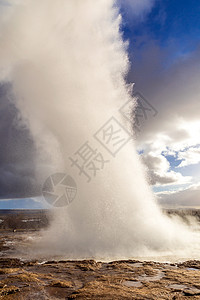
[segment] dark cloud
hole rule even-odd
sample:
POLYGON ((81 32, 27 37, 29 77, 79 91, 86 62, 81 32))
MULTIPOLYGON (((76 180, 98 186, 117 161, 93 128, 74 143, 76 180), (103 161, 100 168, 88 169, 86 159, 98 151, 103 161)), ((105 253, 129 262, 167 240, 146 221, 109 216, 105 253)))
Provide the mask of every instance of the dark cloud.
POLYGON ((40 194, 39 187, 35 179, 35 171, 34 167, 35 163, 35 147, 29 131, 25 126, 20 119, 20 115, 15 106, 10 99, 9 95, 11 88, 11 84, 5 84, 0 86, 0 141, 1 145, 0 150, 0 198, 14 198, 32 196, 40 194))
MULTIPOLYGON (((127 78, 129 82, 135 82, 135 90, 139 91, 156 109, 158 112, 156 118, 152 118, 145 122, 138 139, 144 141, 154 136, 159 132, 167 132, 172 138, 172 134, 176 139, 177 135, 180 139, 180 128, 176 127, 178 119, 182 118, 187 122, 199 120, 200 103, 199 99, 200 91, 199 81, 200 71, 200 46, 194 52, 190 53, 185 57, 177 57, 176 62, 170 62, 169 58, 173 51, 173 45, 163 50, 156 41, 149 40, 148 37, 140 37, 142 46, 140 46, 139 38, 130 53, 130 58, 132 62, 132 67, 127 78)), ((186 136, 189 133, 185 132, 186 136)))

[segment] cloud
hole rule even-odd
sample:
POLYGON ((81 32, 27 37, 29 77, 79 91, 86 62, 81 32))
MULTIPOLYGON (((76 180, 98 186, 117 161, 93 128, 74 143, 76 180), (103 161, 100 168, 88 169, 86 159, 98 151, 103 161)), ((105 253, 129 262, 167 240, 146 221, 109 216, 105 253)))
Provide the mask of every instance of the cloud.
POLYGON ((178 167, 184 167, 190 165, 196 164, 200 162, 200 147, 191 147, 185 151, 180 151, 178 154, 178 159, 182 161, 178 167))
POLYGON ((117 0, 117 3, 120 8, 121 13, 122 13, 124 25, 127 21, 128 22, 134 26, 139 23, 144 21, 144 20, 153 7, 156 0, 117 0))
POLYGON ((152 151, 153 152, 148 152, 143 154, 142 157, 143 163, 146 165, 147 169, 148 176, 150 184, 155 185, 166 185, 183 184, 187 183, 191 181, 191 177, 187 176, 182 176, 182 174, 181 173, 170 170, 170 164, 166 158, 162 155, 160 154, 156 154, 152 151))
POLYGON ((36 149, 29 130, 20 121, 20 115, 14 104, 10 101, 9 94, 11 86, 8 84, 0 85, 0 138, 2 147, 0 147, 0 198, 23 197, 40 194, 39 186, 35 177, 36 149))
POLYGON ((133 61, 132 67, 129 73, 129 82, 135 82, 134 92, 139 91, 144 97, 158 112, 157 117, 148 116, 147 120, 141 122, 140 133, 137 134, 136 142, 139 150, 143 152, 143 160, 147 167, 151 184, 162 185, 177 184, 191 180, 191 177, 181 175, 182 170, 177 171, 173 164, 177 166, 179 158, 182 162, 179 167, 187 166, 191 164, 195 164, 200 161, 198 148, 200 137, 200 124, 199 119, 200 103, 199 99, 200 95, 200 87, 199 83, 200 71, 200 46, 196 50, 183 57, 177 57, 175 61, 172 59, 175 50, 179 49, 174 40, 164 48, 159 45, 157 41, 145 35, 139 36, 134 42, 134 48, 129 48, 131 61, 133 61), (167 164, 168 155, 172 155, 175 158, 167 164))
POLYGON ((153 6, 155 1, 156 0, 121 0, 123 1, 123 5, 127 7, 130 11, 131 8, 130 14, 131 13, 132 16, 140 16, 145 14, 149 12, 153 6))
POLYGON ((158 200, 161 205, 164 206, 170 207, 173 206, 180 206, 199 207, 200 205, 200 183, 196 184, 191 185, 187 188, 181 190, 168 192, 169 191, 163 192, 161 192, 157 193, 158 200))
MULTIPOLYGON (((164 132, 162 122, 158 116, 157 132, 149 130, 148 134, 149 136, 146 141, 142 140, 143 136, 139 137, 138 147, 143 150, 142 159, 148 170, 149 180, 152 185, 159 185, 182 184, 190 182, 193 178, 189 176, 182 176, 181 172, 176 170, 177 168, 197 164, 200 162, 200 151, 198 146, 200 130, 199 122, 186 122, 179 118, 171 119, 171 124, 175 125, 172 127, 169 125, 164 132), (173 156, 175 167, 169 163, 168 156, 173 156)), ((164 116, 162 121, 165 122, 164 116)), ((141 135, 143 135, 142 131, 141 135)))
POLYGON ((199 119, 200 103, 199 99, 200 93, 199 79, 200 73, 200 47, 186 59, 180 59, 174 64, 166 68, 163 64, 167 61, 167 57, 170 56, 171 50, 167 53, 163 50, 154 42, 146 40, 146 45, 144 49, 139 48, 134 52, 135 58, 135 62, 129 76, 129 80, 135 82, 135 90, 139 90, 150 103, 155 107, 158 112, 157 116, 146 121, 141 129, 141 133, 138 137, 138 143, 144 143, 155 141, 155 137, 162 136, 168 139, 167 144, 172 149, 178 149, 198 144, 198 140, 200 136, 200 124, 199 119))

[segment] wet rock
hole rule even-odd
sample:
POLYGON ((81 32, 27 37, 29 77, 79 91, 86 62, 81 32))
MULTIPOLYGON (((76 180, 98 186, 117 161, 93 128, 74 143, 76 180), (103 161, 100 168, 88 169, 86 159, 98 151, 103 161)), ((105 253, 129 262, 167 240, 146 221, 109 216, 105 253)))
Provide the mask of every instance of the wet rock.
POLYGON ((189 296, 195 296, 200 295, 200 289, 192 288, 188 289, 186 289, 183 291, 184 295, 189 296))
POLYGON ((77 263, 77 266, 83 271, 94 271, 100 268, 101 267, 101 263, 97 262, 93 260, 84 260, 81 262, 77 263))
POLYGON ((13 258, 0 258, 0 268, 6 268, 10 267, 14 268, 15 267, 19 267, 23 265, 23 263, 19 260, 21 259, 13 258))
POLYGON ((72 287, 72 283, 67 281, 53 281, 49 286, 53 287, 68 288, 72 287))
POLYGON ((20 289, 18 287, 14 286, 9 286, 9 287, 5 285, 5 286, 1 288, 0 292, 0 296, 6 296, 12 294, 14 294, 20 291, 20 289))
POLYGON ((182 262, 184 263, 180 263, 176 266, 183 268, 199 269, 200 269, 200 261, 194 260, 189 260, 191 261, 182 262))

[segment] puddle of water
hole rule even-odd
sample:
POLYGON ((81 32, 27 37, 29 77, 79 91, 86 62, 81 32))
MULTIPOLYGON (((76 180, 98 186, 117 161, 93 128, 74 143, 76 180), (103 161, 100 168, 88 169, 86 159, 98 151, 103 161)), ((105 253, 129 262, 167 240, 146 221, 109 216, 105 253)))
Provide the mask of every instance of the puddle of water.
POLYGON ((41 262, 36 263, 39 265, 42 265, 46 263, 48 261, 43 261, 41 262))
POLYGON ((6 240, 4 243, 5 246, 12 245, 14 245, 14 241, 6 240))
POLYGON ((141 263, 130 263, 126 264, 132 267, 138 268, 139 267, 143 267, 143 264, 141 263))
POLYGON ((167 287, 174 289, 181 290, 188 288, 186 285, 176 284, 172 284, 167 287))
POLYGON ((162 271, 157 274, 158 275, 152 276, 147 276, 146 274, 138 277, 139 280, 144 281, 149 281, 147 282, 154 281, 158 281, 164 277, 164 273, 162 271))
POLYGON ((189 296, 194 295, 200 295, 200 289, 198 289, 194 287, 178 284, 172 284, 167 287, 170 288, 171 288, 178 291, 184 291, 189 293, 191 295, 189 296))
POLYGON ((128 287, 136 287, 137 288, 142 287, 142 283, 139 281, 127 281, 123 282, 123 286, 124 285, 128 287))
POLYGON ((74 282, 76 290, 82 288, 83 287, 83 283, 79 280, 75 280, 72 282, 74 282))

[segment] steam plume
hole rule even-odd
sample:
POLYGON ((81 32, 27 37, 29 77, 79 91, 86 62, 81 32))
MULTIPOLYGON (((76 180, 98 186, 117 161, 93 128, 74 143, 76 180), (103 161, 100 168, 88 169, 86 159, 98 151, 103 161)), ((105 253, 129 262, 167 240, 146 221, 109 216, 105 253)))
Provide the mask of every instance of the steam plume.
POLYGON ((93 257, 98 258, 111 258, 132 257, 138 255, 151 255, 155 253, 159 253, 185 250, 185 245, 193 241, 193 234, 183 225, 177 221, 173 221, 162 214, 146 182, 144 169, 136 152, 133 139, 123 146, 114 159, 106 150, 93 136, 112 116, 125 126, 119 108, 130 99, 129 88, 123 79, 128 70, 128 60, 125 46, 120 33, 120 26, 121 18, 112 0, 39 0, 28 0, 16 5, 10 18, 1 27, 0 53, 1 79, 12 81, 17 104, 34 137, 38 150, 38 178, 42 183, 52 172, 65 172, 74 178, 77 184, 78 190, 77 196, 71 204, 64 209, 55 209, 55 218, 49 230, 44 233, 40 246, 46 253, 60 254, 73 258, 93 257), (88 183, 83 174, 79 177, 77 168, 72 167, 69 158, 87 141, 110 162, 88 183))

